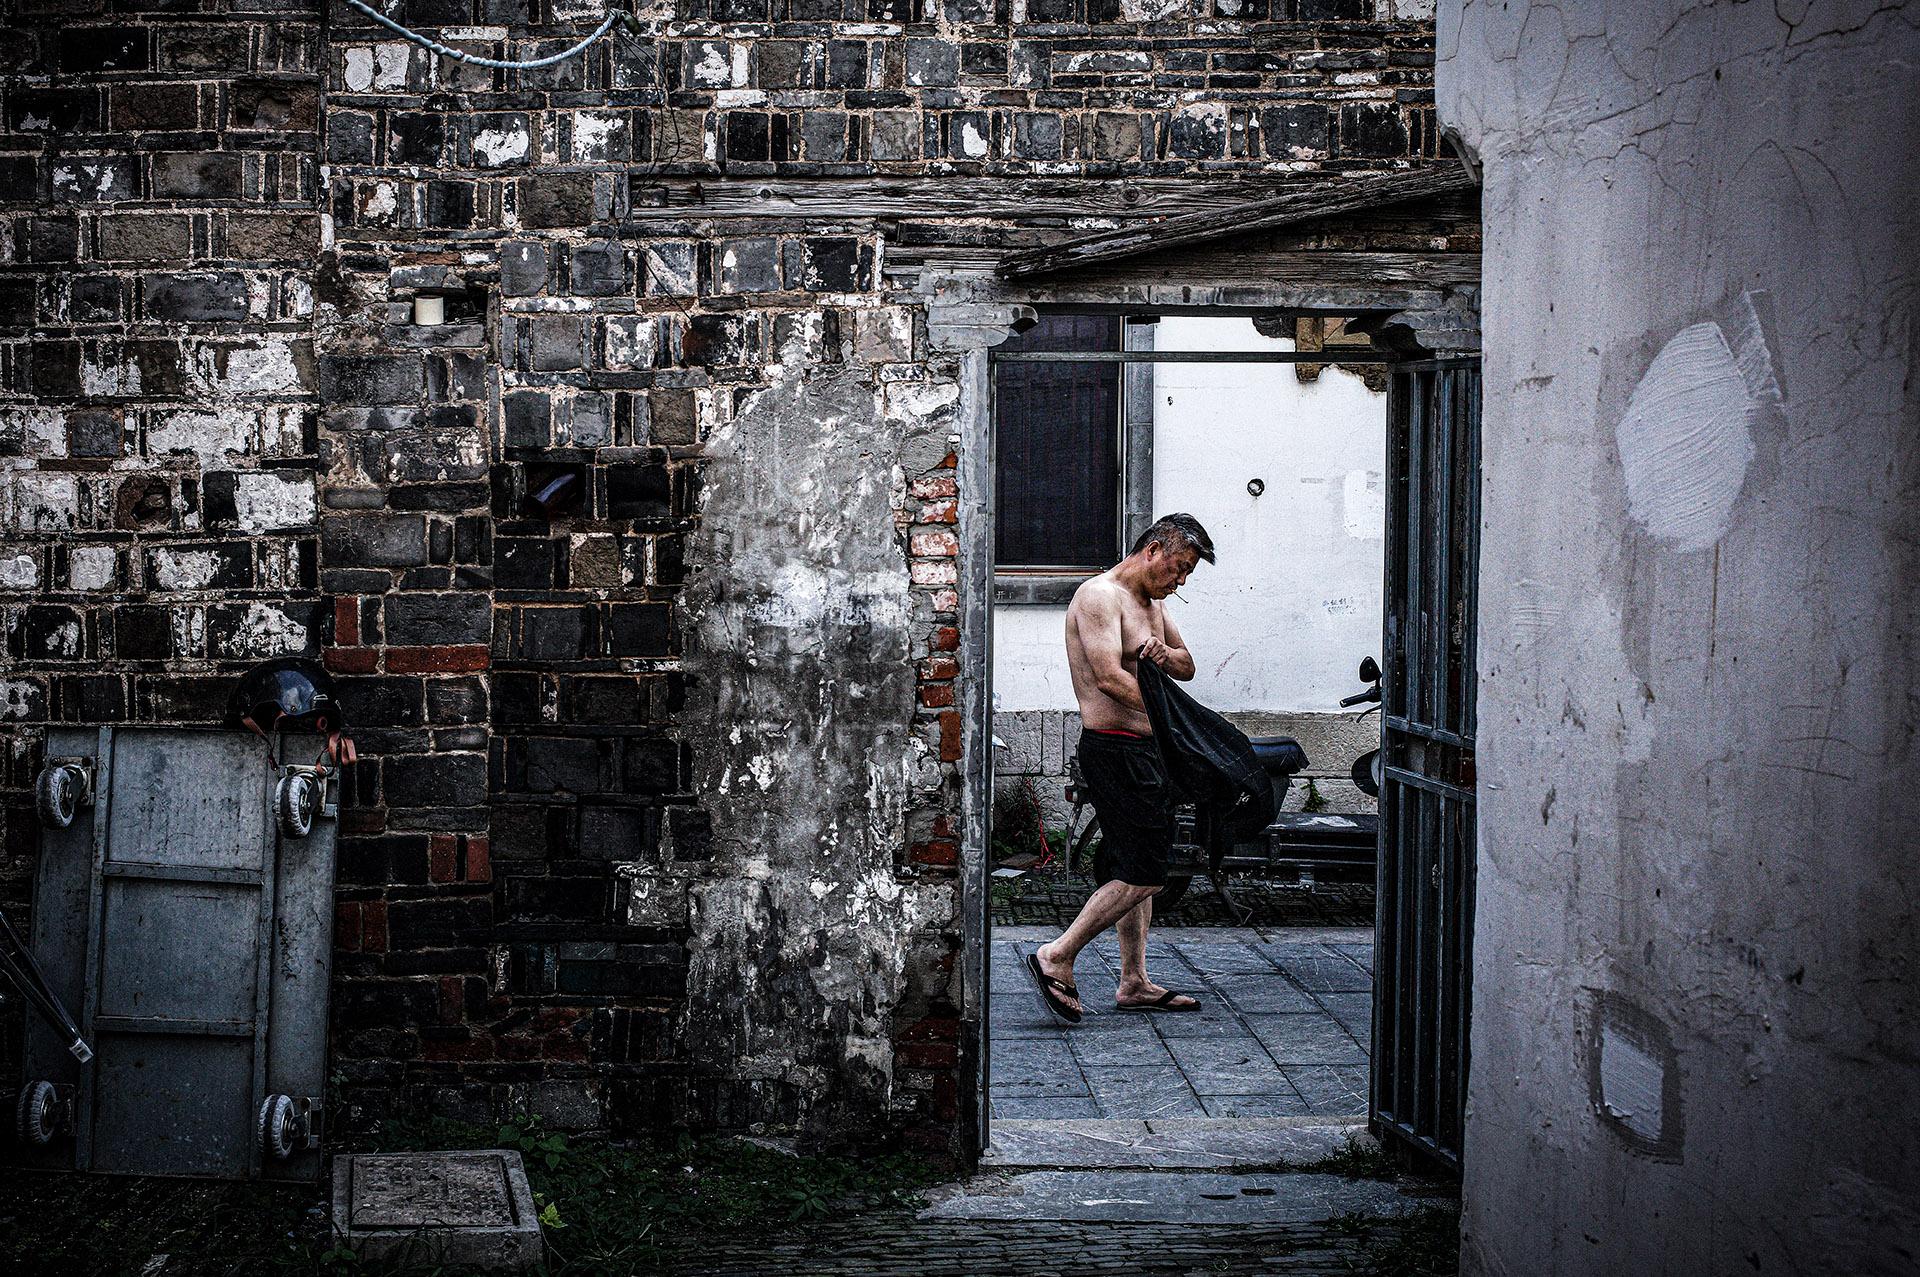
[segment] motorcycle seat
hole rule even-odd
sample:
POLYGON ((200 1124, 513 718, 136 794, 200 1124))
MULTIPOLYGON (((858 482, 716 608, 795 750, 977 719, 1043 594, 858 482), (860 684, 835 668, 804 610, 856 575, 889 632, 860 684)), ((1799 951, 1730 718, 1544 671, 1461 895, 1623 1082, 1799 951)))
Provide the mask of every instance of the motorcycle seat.
POLYGON ((1288 777, 1298 772, 1308 765, 1308 757, 1295 738, 1282 735, 1249 738, 1256 758, 1270 775, 1277 777, 1288 777))

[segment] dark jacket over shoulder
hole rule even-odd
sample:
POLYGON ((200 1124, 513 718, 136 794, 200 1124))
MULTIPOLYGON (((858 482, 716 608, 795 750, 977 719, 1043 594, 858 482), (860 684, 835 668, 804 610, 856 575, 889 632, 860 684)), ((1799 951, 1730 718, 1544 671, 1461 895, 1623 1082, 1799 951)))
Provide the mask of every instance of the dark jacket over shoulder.
POLYGON ((1270 775, 1257 759, 1247 736, 1216 712, 1198 703, 1153 662, 1144 659, 1137 661, 1136 679, 1168 777, 1186 799, 1211 810, 1218 830, 1231 841, 1254 836, 1274 819, 1277 803, 1270 775))

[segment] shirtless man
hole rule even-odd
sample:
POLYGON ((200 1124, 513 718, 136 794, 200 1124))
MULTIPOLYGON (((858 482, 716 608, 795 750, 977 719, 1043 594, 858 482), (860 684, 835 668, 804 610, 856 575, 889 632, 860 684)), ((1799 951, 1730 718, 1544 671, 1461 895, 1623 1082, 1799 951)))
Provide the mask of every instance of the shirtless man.
POLYGON ((1146 976, 1145 951, 1153 898, 1166 884, 1171 848, 1174 800, 1135 676, 1137 659, 1150 659, 1175 679, 1191 680, 1195 663, 1161 601, 1175 592, 1201 560, 1216 561, 1209 535, 1191 514, 1171 514, 1151 525, 1120 564, 1079 586, 1066 620, 1067 655, 1084 728, 1077 748, 1080 770, 1101 825, 1102 845, 1095 861, 1098 886, 1067 931, 1029 957, 1029 968, 1047 1010, 1073 1024, 1084 1011, 1074 990, 1073 971, 1077 954, 1108 926, 1116 926, 1123 963, 1115 1004, 1120 1010, 1196 1010, 1198 1000, 1157 986, 1146 976))

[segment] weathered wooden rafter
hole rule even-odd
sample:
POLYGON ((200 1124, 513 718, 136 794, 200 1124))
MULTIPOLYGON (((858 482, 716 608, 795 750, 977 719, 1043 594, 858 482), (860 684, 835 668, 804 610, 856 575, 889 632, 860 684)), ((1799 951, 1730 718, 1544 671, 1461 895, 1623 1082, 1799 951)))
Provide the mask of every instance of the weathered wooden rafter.
POLYGON ((1372 208, 1442 195, 1474 187, 1471 177, 1457 164, 1445 163, 1414 170, 1317 183, 1313 186, 1226 207, 1172 215, 1151 224, 1106 231, 1008 255, 996 269, 1001 278, 1023 278, 1137 256, 1141 254, 1372 208))

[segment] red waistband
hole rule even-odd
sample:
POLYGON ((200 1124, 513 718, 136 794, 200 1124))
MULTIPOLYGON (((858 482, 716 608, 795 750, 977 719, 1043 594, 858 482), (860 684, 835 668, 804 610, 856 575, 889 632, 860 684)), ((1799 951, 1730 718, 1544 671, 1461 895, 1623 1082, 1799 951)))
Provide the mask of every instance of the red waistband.
POLYGON ((1150 734, 1144 734, 1122 729, 1098 729, 1087 727, 1083 731, 1099 735, 1111 736, 1144 741, 1153 739, 1150 734))

